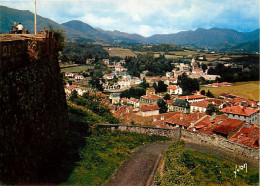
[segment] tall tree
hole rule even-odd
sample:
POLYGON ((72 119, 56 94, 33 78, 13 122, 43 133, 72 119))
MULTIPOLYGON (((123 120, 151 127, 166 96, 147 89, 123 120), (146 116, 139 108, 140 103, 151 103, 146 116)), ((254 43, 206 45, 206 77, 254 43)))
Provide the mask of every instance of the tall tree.
POLYGON ((166 102, 163 100, 162 101, 158 101, 158 103, 157 104, 160 109, 159 112, 162 113, 166 113, 168 109, 166 102))

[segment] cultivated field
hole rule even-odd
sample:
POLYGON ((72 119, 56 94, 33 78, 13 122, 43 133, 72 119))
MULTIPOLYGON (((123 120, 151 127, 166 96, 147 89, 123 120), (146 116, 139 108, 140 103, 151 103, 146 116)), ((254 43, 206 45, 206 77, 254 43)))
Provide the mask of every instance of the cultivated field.
POLYGON ((109 54, 109 56, 118 56, 122 58, 126 58, 124 57, 128 56, 136 57, 136 55, 133 51, 129 49, 119 48, 104 48, 109 54))
POLYGON ((61 68, 61 72, 75 72, 75 73, 79 72, 83 72, 88 70, 89 69, 94 69, 94 66, 82 65, 81 66, 71 67, 65 68, 61 68))
POLYGON ((260 101, 259 100, 259 93, 260 89, 259 85, 259 81, 250 81, 248 82, 238 82, 233 85, 235 86, 225 87, 206 87, 202 87, 201 90, 203 90, 203 89, 207 92, 208 90, 218 97, 219 94, 224 93, 229 93, 233 95, 242 97, 252 99, 260 101))

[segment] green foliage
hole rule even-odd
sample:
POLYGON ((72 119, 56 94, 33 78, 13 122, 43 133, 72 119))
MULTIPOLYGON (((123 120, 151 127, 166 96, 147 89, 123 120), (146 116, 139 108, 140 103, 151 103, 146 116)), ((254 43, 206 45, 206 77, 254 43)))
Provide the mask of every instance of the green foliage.
POLYGON ((220 114, 219 109, 218 107, 212 104, 210 104, 207 106, 206 113, 208 115, 212 115, 213 113, 218 114, 220 114))
POLYGON ((164 83, 164 82, 160 80, 158 83, 158 85, 156 91, 160 93, 161 92, 166 92, 167 91, 167 87, 169 87, 165 84, 164 83))
POLYGON ((116 169, 124 160, 130 156, 131 150, 145 143, 155 142, 168 139, 165 137, 154 136, 149 136, 141 134, 134 133, 118 132, 111 132, 104 130, 94 134, 91 136, 86 138, 86 145, 80 152, 80 160, 77 164, 77 166, 71 174, 69 178, 65 184, 82 185, 100 185, 110 178, 116 169))
POLYGON ((130 98, 130 97, 137 98, 139 99, 140 97, 146 94, 146 92, 144 88, 138 87, 131 87, 131 88, 126 90, 122 92, 121 91, 120 97, 123 98, 123 97, 130 98))
POLYGON ((164 76, 166 72, 172 71, 174 65, 170 64, 172 63, 172 60, 163 58, 154 58, 153 55, 138 55, 137 58, 133 57, 127 57, 125 60, 126 63, 125 66, 128 70, 129 74, 135 76, 139 76, 142 71, 146 70, 150 71, 145 75, 150 76, 164 76))
POLYGON ((214 95, 208 90, 206 94, 207 97, 214 98, 214 95))
POLYGON ((140 87, 144 89, 150 88, 149 87, 149 83, 143 82, 139 84, 139 88, 140 87))
MULTIPOLYGON (((86 59, 93 58, 91 57, 96 56, 97 60, 99 58, 108 58, 109 56, 108 52, 105 51, 101 45, 90 44, 86 42, 85 43, 69 42, 67 43, 65 43, 65 47, 62 53, 62 54, 66 56, 66 60, 70 60, 77 64, 86 64, 86 59)), ((64 61, 62 62, 66 62, 68 61, 64 61)))
POLYGON ((167 92, 167 94, 165 94, 164 99, 166 100, 170 100, 170 96, 167 92))
POLYGON ((205 95, 206 94, 205 90, 201 90, 200 94, 201 92, 201 95, 205 95))
POLYGON ((72 101, 78 98, 78 95, 76 90, 73 90, 71 94, 70 99, 72 101))
MULTIPOLYGON (((119 123, 119 120, 113 116, 109 109, 105 106, 101 104, 100 103, 101 100, 94 98, 96 97, 91 96, 87 93, 86 93, 82 96, 84 97, 79 97, 75 99, 72 100, 74 104, 75 104, 78 106, 82 106, 82 107, 87 109, 97 116, 98 119, 99 117, 99 122, 101 119, 101 121, 110 123, 115 124, 119 123)), ((76 112, 80 115, 78 116, 81 120, 79 121, 85 121, 84 117, 85 117, 84 111, 80 111, 80 110, 76 112)), ((75 116, 75 114, 70 117, 71 118, 78 118, 73 116, 75 116)), ((78 121, 77 119, 76 121, 78 121)), ((94 123, 96 123, 95 121, 94 123)))
POLYGON ((234 58, 229 62, 239 65, 237 68, 225 67, 223 64, 219 63, 217 65, 214 69, 212 68, 208 69, 208 74, 220 75, 222 77, 217 81, 222 82, 234 82, 253 81, 258 81, 259 79, 259 56, 257 55, 248 55, 244 57, 234 58))
POLYGON ((158 103, 157 104, 160 109, 159 112, 162 113, 166 113, 168 109, 166 102, 163 100, 162 101, 158 101, 158 103))
POLYGON ((188 77, 186 73, 184 73, 180 76, 178 76, 178 85, 180 85, 181 89, 182 87, 183 92, 188 92, 186 93, 191 94, 193 91, 198 90, 199 90, 199 84, 197 79, 192 79, 188 77))
POLYGON ((154 184, 159 185, 197 185, 220 184, 229 184, 233 185, 250 184, 257 184, 259 180, 258 179, 258 172, 249 168, 246 175, 245 170, 241 171, 237 174, 237 178, 235 178, 234 173, 234 169, 235 165, 233 163, 227 162, 219 158, 202 153, 195 151, 190 151, 185 149, 185 145, 183 141, 177 141, 169 147, 169 148, 166 152, 167 157, 165 163, 164 169, 162 173, 156 173, 154 184))
POLYGON ((51 31, 54 35, 55 40, 57 41, 61 51, 62 50, 63 50, 65 46, 65 34, 63 30, 59 27, 55 29, 54 30, 54 26, 50 25, 49 26, 50 33, 51 31))

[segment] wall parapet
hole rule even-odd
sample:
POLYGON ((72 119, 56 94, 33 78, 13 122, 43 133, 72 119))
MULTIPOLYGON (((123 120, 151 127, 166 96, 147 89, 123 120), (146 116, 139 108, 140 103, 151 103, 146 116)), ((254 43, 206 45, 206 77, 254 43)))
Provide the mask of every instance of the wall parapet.
POLYGON ((216 146, 233 153, 239 155, 241 155, 248 158, 256 160, 259 160, 259 150, 237 143, 236 143, 215 135, 211 135, 190 131, 179 128, 168 129, 164 128, 160 128, 144 126, 123 125, 109 124, 101 124, 103 125, 98 125, 98 129, 101 128, 110 128, 113 130, 125 131, 129 132, 133 132, 151 135, 157 135, 164 136, 175 139, 181 139, 185 141, 200 145, 203 144, 216 146))

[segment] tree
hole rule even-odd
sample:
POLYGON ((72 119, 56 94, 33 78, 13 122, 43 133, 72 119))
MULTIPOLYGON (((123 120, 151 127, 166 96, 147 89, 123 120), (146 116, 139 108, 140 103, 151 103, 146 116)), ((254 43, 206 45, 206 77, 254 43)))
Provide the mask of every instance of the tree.
POLYGON ((72 101, 78 98, 78 95, 76 90, 73 90, 71 94, 70 99, 72 101))
POLYGON ((164 99, 166 100, 170 100, 170 96, 167 92, 167 94, 165 94, 164 99))
POLYGON ((92 87, 92 88, 96 89, 100 91, 103 91, 103 85, 101 83, 99 78, 93 76, 90 82, 90 83, 92 87))
POLYGON ((201 95, 205 95, 206 94, 205 90, 201 90, 200 94, 201 92, 201 95))
POLYGON ((207 91, 206 95, 208 97, 214 98, 214 96, 208 89, 208 93, 207 91))
POLYGON ((163 100, 162 101, 158 101, 158 103, 157 103, 159 108, 160 108, 159 112, 162 113, 166 113, 168 109, 166 102, 163 100))
POLYGON ((202 67, 203 71, 204 73, 207 69, 208 68, 206 64, 203 63, 201 69, 202 67))
POLYGON ((144 80, 143 82, 139 84, 139 87, 146 89, 149 88, 149 83, 146 83, 144 80))
POLYGON ((167 87, 166 83, 165 85, 163 81, 159 81, 158 83, 157 92, 166 92, 167 91, 167 87))
POLYGON ((184 73, 180 76, 178 76, 178 86, 179 84, 182 89, 184 91, 182 92, 191 93, 196 90, 198 91, 199 89, 199 84, 197 79, 192 79, 188 77, 186 73, 184 73))
POLYGON ((210 104, 207 106, 206 113, 207 115, 211 115, 215 113, 218 114, 220 114, 219 109, 218 107, 212 104, 210 104))

